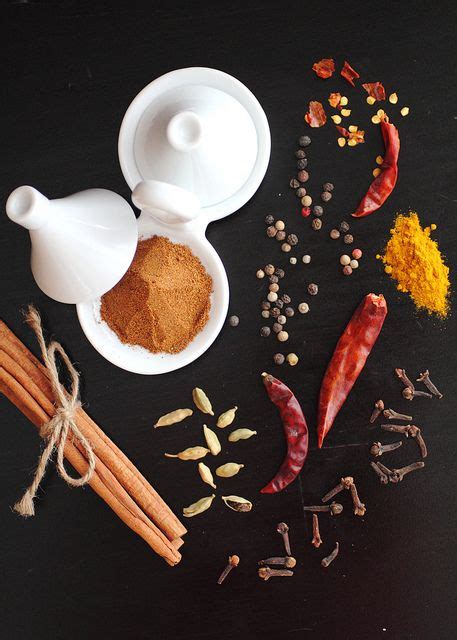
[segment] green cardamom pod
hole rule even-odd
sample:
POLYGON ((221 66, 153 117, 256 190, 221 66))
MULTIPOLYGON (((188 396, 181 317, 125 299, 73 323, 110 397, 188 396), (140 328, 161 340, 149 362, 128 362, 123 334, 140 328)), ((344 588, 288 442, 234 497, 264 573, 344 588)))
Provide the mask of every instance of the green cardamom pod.
POLYGON ((153 428, 172 425, 176 423, 180 422, 189 416, 193 414, 193 410, 185 408, 187 409, 178 409, 166 414, 158 419, 153 428))
POLYGON ((193 389, 192 394, 193 400, 198 409, 204 413, 209 414, 213 416, 214 414, 211 403, 205 392, 201 389, 197 387, 193 389))
POLYGON ((218 455, 221 450, 221 445, 216 433, 205 425, 203 425, 204 436, 208 447, 212 455, 218 455))
POLYGON ((230 425, 233 421, 235 417, 235 414, 238 408, 237 406, 234 407, 226 411, 220 415, 217 421, 217 427, 222 428, 224 428, 230 425))
POLYGON ((173 454, 165 453, 165 456, 171 458, 178 458, 182 460, 196 460, 205 457, 210 450, 204 447, 200 446, 188 448, 182 451, 177 454, 173 454))
POLYGON ((188 507, 183 508, 183 516, 188 517, 192 517, 197 515, 209 509, 216 495, 212 494, 211 496, 205 497, 192 504, 188 507))
POLYGON ((231 442, 238 442, 236 441, 247 439, 255 435, 257 435, 257 431, 255 431, 245 428, 241 428, 234 431, 228 436, 228 440, 231 442))
POLYGON ((198 465, 198 467, 199 473, 202 480, 213 488, 216 489, 216 485, 215 485, 212 473, 208 466, 206 465, 202 462, 201 461, 198 465))
POLYGON ((228 496, 223 496, 221 497, 224 502, 229 508, 238 512, 247 512, 251 511, 252 507, 252 503, 249 501, 241 497, 233 495, 228 496))
POLYGON ((217 476, 222 477, 231 477, 237 474, 244 466, 243 464, 234 463, 230 462, 218 467, 215 472, 217 476))

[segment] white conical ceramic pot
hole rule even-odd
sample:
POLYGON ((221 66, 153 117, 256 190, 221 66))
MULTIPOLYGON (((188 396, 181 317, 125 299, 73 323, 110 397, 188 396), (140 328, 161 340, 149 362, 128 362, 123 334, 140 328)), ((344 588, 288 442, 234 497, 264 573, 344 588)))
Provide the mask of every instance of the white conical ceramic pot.
POLYGON ((6 210, 9 218, 29 230, 31 239, 31 268, 38 286, 50 297, 60 302, 76 304, 96 298, 110 290, 123 276, 131 263, 137 246, 138 232, 135 215, 129 204, 119 194, 103 189, 89 189, 61 199, 49 200, 32 186, 21 186, 14 190, 7 199, 6 210))
POLYGON ((123 344, 100 318, 100 300, 78 304, 78 316, 85 334, 94 346, 105 358, 124 369, 143 374, 165 373, 187 365, 207 350, 220 332, 228 310, 229 290, 225 269, 216 251, 206 238, 207 224, 235 212, 252 197, 264 177, 270 157, 270 132, 265 114, 255 96, 238 80, 220 71, 204 68, 190 68, 171 72, 150 83, 132 102, 125 115, 119 135, 119 159, 124 176, 132 191, 132 200, 142 211, 138 223, 140 239, 162 234, 174 242, 186 244, 200 260, 213 280, 210 317, 204 328, 184 350, 175 354, 152 354, 142 348, 123 344))

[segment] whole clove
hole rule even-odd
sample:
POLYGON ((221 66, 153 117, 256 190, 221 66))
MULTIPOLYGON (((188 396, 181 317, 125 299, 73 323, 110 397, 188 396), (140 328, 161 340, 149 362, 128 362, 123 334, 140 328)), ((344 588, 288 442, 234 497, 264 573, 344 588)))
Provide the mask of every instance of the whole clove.
POLYGON ((270 565, 277 566, 281 566, 287 569, 293 569, 296 565, 296 559, 291 556, 286 556, 284 557, 272 557, 259 561, 259 566, 266 566, 270 565))
POLYGON ((413 390, 414 392, 414 385, 411 380, 410 380, 406 374, 405 369, 397 368, 395 368, 395 372, 398 378, 402 381, 405 386, 413 390))
POLYGON ((269 567, 260 567, 258 570, 259 577, 266 581, 273 577, 288 577, 293 576, 293 571, 285 569, 272 569, 269 567))
POLYGON ((411 472, 425 467, 425 462, 419 461, 406 466, 399 469, 392 469, 391 474, 389 477, 390 482, 396 484, 402 481, 405 475, 411 472))
POLYGON ((394 419, 403 420, 408 422, 412 420, 412 416, 410 416, 403 414, 399 413, 392 409, 385 409, 383 412, 384 417, 385 417, 390 420, 390 419, 394 419))
POLYGON ((312 515, 313 519, 313 534, 312 543, 315 548, 317 548, 322 544, 322 540, 320 534, 319 526, 319 522, 317 513, 313 513, 312 515))
POLYGON ((222 583, 233 568, 238 566, 240 561, 240 560, 239 556, 235 555, 231 556, 229 556, 228 563, 222 572, 217 582, 217 584, 222 584, 222 583))
POLYGON ((379 463, 371 461, 370 465, 375 472, 379 479, 382 485, 383 484, 388 484, 389 480, 389 475, 387 474, 380 468, 379 463))
POLYGON ((341 479, 339 484, 335 486, 335 487, 322 497, 322 502, 326 502, 345 489, 349 490, 354 481, 353 477, 348 476, 341 479))
POLYGON ((339 503, 332 502, 330 505, 323 505, 305 506, 303 507, 304 511, 319 512, 329 512, 332 516, 341 514, 343 510, 343 506, 339 503))
POLYGON ((283 522, 282 522, 277 525, 277 532, 281 534, 283 539, 285 549, 287 556, 291 556, 291 550, 290 546, 289 533, 288 535, 289 528, 287 524, 283 522))
POLYGON ((321 565, 325 568, 327 568, 334 560, 338 555, 339 551, 339 544, 337 541, 334 549, 331 553, 331 554, 321 560, 321 565))
POLYGON ((417 380, 418 382, 422 382, 429 390, 432 394, 436 396, 440 399, 444 396, 443 395, 437 388, 430 379, 429 375, 429 371, 428 368, 425 372, 421 373, 418 379, 417 380))
POLYGON ((384 404, 383 400, 379 399, 381 400, 376 401, 369 421, 370 423, 374 423, 378 417, 384 409, 384 404))
POLYGON ((355 483, 353 482, 350 486, 351 495, 353 502, 354 514, 357 516, 364 516, 366 512, 366 508, 365 504, 360 501, 355 483))
POLYGON ((403 397, 406 399, 411 401, 415 397, 424 397, 433 398, 432 394, 414 389, 409 387, 405 387, 402 392, 403 397))
POLYGON ((387 452, 395 450, 402 446, 403 442, 399 441, 391 444, 386 444, 384 445, 380 442, 374 442, 371 447, 370 450, 371 455, 378 457, 382 455, 387 452))
POLYGON ((421 433, 421 429, 415 425, 404 425, 388 424, 384 424, 380 427, 386 431, 398 433, 405 435, 407 437, 411 437, 415 439, 419 447, 422 459, 428 456, 427 447, 424 439, 421 433))

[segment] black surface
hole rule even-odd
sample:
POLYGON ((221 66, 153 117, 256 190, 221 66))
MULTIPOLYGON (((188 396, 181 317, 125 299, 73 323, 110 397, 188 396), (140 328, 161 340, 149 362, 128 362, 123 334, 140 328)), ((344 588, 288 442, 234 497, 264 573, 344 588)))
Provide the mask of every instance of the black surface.
MULTIPOLYGON (((455 563, 455 468, 457 437, 455 423, 455 321, 441 322, 416 312, 408 297, 397 292, 373 256, 381 250, 396 211, 416 208, 423 223, 437 223, 436 237, 453 268, 456 239, 456 130, 455 5, 450 3, 310 3, 189 3, 158 6, 156 2, 130 2, 116 8, 107 2, 16 2, 3 4, 1 48, 2 75, 0 184, 4 197, 19 184, 32 184, 53 198, 91 187, 106 187, 130 197, 117 162, 117 134, 126 106, 141 88, 164 72, 189 65, 213 66, 235 75, 255 93, 267 113, 272 133, 272 154, 268 173, 258 193, 240 212, 209 227, 208 236, 226 265, 231 288, 231 312, 241 316, 239 328, 225 327, 213 347, 192 366, 162 377, 143 377, 123 372, 102 359, 85 340, 72 307, 50 301, 36 288, 30 272, 28 233, 0 217, 1 317, 34 349, 34 341, 21 320, 20 309, 33 300, 43 313, 47 327, 63 342, 83 374, 83 396, 88 411, 133 460, 176 511, 207 493, 192 464, 164 459, 163 452, 198 444, 203 417, 197 414, 186 425, 153 432, 153 419, 170 409, 188 404, 193 386, 206 388, 217 411, 239 405, 237 424, 258 429, 257 439, 224 448, 220 460, 238 459, 247 465, 237 478, 219 482, 218 493, 238 493, 254 500, 254 512, 242 516, 227 510, 219 499, 204 516, 190 520, 181 564, 172 570, 124 526, 90 489, 70 490, 53 470, 46 475, 35 518, 24 521, 9 510, 32 475, 40 447, 36 432, 8 401, 0 399, 2 442, 0 449, 1 528, 0 636, 13 639, 144 638, 448 638, 454 637, 455 563), (360 269, 350 278, 343 278, 337 261, 344 245, 329 240, 327 231, 350 213, 367 186, 380 143, 360 86, 354 90, 337 77, 322 84, 309 70, 314 60, 331 55, 341 64, 346 57, 367 81, 381 80, 400 96, 399 106, 387 108, 399 126, 402 143, 399 184, 383 210, 350 226, 364 254, 360 269), (315 405, 321 377, 339 334, 362 296, 369 291, 385 292, 390 311, 380 339, 321 452, 316 450, 315 405), (337 186, 318 235, 302 219, 287 183, 294 172, 296 138, 305 132, 302 119, 307 101, 336 90, 350 96, 354 122, 366 125, 367 144, 354 150, 337 148, 331 125, 313 134, 309 150, 310 190, 317 198, 321 182, 331 180, 337 186), (381 487, 368 467, 368 444, 382 435, 366 426, 373 401, 381 396, 398 410, 410 409, 423 429, 430 451, 425 468, 397 486, 381 487), (285 453, 280 423, 262 388, 259 374, 264 368, 278 374, 295 389, 311 425, 311 453, 299 481, 277 496, 261 496, 256 492, 273 474, 285 453), (308 315, 292 318, 287 350, 299 353, 299 366, 275 368, 270 361, 279 343, 257 337, 262 321, 257 307, 266 283, 255 280, 255 270, 269 261, 286 267, 284 285, 298 304, 310 280, 321 286, 308 315), (333 520, 321 518, 324 544, 318 552, 310 545, 310 520, 303 515, 302 504, 314 502, 344 474, 354 475, 368 510, 365 518, 355 518, 344 494, 345 514, 333 520), (298 566, 294 578, 263 583, 256 575, 256 560, 282 551, 275 524, 286 520, 298 566), (443 400, 404 402, 392 369, 404 365, 412 376, 428 366, 446 395, 443 400), (312 254, 312 264, 291 267, 275 242, 264 237, 263 217, 270 212, 283 218, 301 238, 295 255, 312 254), (230 552, 241 555, 240 567, 221 588, 214 584, 230 552), (341 545, 340 557, 325 571, 319 564, 338 538, 341 545), (398 109, 408 103, 411 116, 400 121, 398 109)), ((414 440, 387 461, 402 464, 418 458, 414 440)))

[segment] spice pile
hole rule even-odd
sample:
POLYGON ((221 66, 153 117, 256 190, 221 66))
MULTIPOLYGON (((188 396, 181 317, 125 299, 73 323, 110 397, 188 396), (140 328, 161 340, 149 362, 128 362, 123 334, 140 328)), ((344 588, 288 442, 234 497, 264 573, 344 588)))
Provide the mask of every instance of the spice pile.
POLYGON ((425 309, 429 314, 435 313, 443 319, 447 316, 449 308, 449 269, 445 264, 436 242, 431 239, 430 235, 437 227, 433 224, 428 227, 422 228, 417 214, 412 212, 407 215, 401 215, 397 217, 383 256, 377 256, 385 265, 385 272, 398 282, 397 289, 403 292, 408 292, 418 309, 425 309))
POLYGON ((123 343, 140 346, 153 353, 176 353, 182 351, 204 327, 208 320, 211 304, 212 280, 199 260, 187 246, 173 243, 165 237, 155 236, 149 239, 140 241, 132 263, 127 272, 118 284, 102 297, 100 316, 116 334, 123 343))
MULTIPOLYGON (((222 449, 217 433, 203 424, 203 434, 207 447, 199 446, 189 447, 176 454, 164 454, 169 458, 176 458, 186 461, 193 461, 200 460, 210 453, 214 456, 219 455, 222 449)), ((192 409, 186 408, 175 410, 159 418, 155 424, 154 428, 177 424, 194 413, 192 409)), ((215 497, 215 493, 200 499, 187 507, 183 508, 183 516, 188 517, 193 517, 202 513, 210 508, 215 497)), ((252 502, 242 497, 234 495, 220 496, 227 507, 238 512, 249 512, 252 508, 252 502)), ((199 387, 193 389, 192 395, 195 406, 204 414, 214 416, 212 405, 206 393, 199 387)), ((237 475, 244 465, 234 462, 228 462, 216 468, 215 475, 221 478, 229 478, 237 475)), ((225 429, 233 423, 238 406, 234 406, 221 414, 217 419, 216 426, 221 429, 225 429)), ((229 434, 228 441, 232 443, 251 438, 258 432, 245 428, 238 428, 229 434)), ((204 462, 199 462, 198 469, 201 480, 216 490, 216 485, 210 468, 204 462)))

